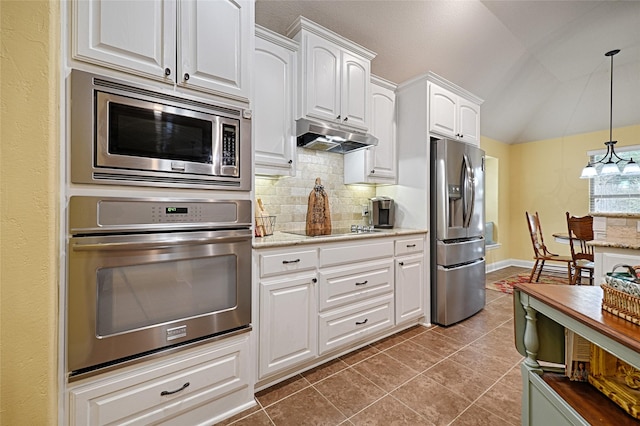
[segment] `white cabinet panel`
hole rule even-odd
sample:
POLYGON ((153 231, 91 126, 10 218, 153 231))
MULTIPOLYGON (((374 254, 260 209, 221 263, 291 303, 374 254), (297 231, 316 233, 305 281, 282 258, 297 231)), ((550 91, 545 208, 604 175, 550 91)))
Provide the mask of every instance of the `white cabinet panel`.
POLYGON ((428 82, 429 100, 428 112, 429 116, 429 132, 442 136, 463 141, 478 146, 480 141, 480 105, 466 98, 432 82, 428 82))
POLYGON ((341 52, 335 45, 312 34, 308 34, 304 48, 304 54, 307 72, 306 76, 301 76, 305 83, 301 94, 305 100, 304 105, 306 115, 322 119, 335 120, 340 114, 340 70, 341 52))
POLYGON ((429 128, 430 132, 438 133, 452 138, 456 138, 457 128, 456 112, 457 106, 457 95, 450 91, 429 83, 429 128))
POLYGON ((370 82, 370 62, 343 51, 342 56, 342 76, 341 80, 342 84, 341 97, 341 119, 344 124, 364 128, 368 128, 368 117, 370 82))
POLYGON ((394 318, 393 293, 382 297, 368 300, 364 302, 348 306, 320 314, 319 333, 319 349, 321 354, 359 340, 367 335, 394 326, 394 318))
POLYGON ((396 296, 395 315, 396 325, 408 320, 423 316, 424 312, 424 258, 421 253, 416 255, 397 258, 395 284, 396 282, 396 296))
MULTIPOLYGON (((620 264, 624 264, 632 266, 640 265, 640 251, 636 250, 596 246, 594 249, 594 285, 599 285, 605 282, 604 279, 607 273, 612 271, 614 266, 620 264)), ((621 268, 618 272, 622 272, 621 268)))
POLYGON ((393 256, 394 247, 393 241, 389 240, 374 242, 376 240, 363 243, 355 243, 344 245, 321 247, 319 255, 319 266, 323 267, 344 264, 350 264, 354 262, 370 260, 393 256))
POLYGON ((260 336, 259 343, 260 347, 259 376, 263 377, 269 374, 315 357, 317 353, 317 306, 316 283, 315 275, 291 276, 277 280, 260 282, 260 336))
POLYGON ((73 426, 123 424, 194 424, 213 423, 227 412, 250 402, 253 396, 253 390, 249 354, 249 333, 208 345, 207 349, 187 351, 189 355, 176 355, 154 363, 150 363, 138 369, 130 369, 126 373, 106 374, 101 378, 87 380, 69 390, 70 417, 69 423, 73 426))
POLYGON ((246 1, 218 0, 192 0, 188 1, 179 1, 180 14, 180 27, 178 84, 186 86, 194 86, 214 92, 233 95, 239 98, 249 98, 250 81, 249 68, 254 25, 252 8, 254 2, 246 1))
POLYGON ((296 113, 297 118, 309 117, 328 121, 362 131, 367 131, 369 127, 370 61, 375 57, 374 53, 300 16, 298 21, 289 30, 289 35, 300 43, 300 58, 298 106, 296 113))
POLYGON ((318 260, 318 253, 316 248, 307 247, 309 248, 297 250, 290 248, 284 250, 264 252, 259 254, 260 270, 260 276, 264 277, 293 272, 297 272, 314 269, 316 268, 318 260))
POLYGON ((362 263, 352 266, 319 270, 319 311, 323 311, 386 293, 393 293, 394 283, 393 263, 391 259, 386 259, 381 261, 362 263))
POLYGON ((369 183, 381 183, 392 184, 396 182, 397 176, 396 135, 396 115, 394 85, 376 77, 371 83, 370 133, 378 139, 378 146, 345 154, 344 159, 344 184, 369 183))
POLYGON ((170 0, 144 1, 74 0, 72 4, 71 35, 73 59, 88 62, 153 79, 247 102, 250 94, 250 71, 253 54, 254 0, 170 0))
POLYGON ((176 26, 175 1, 123 1, 117 2, 104 0, 86 1, 79 1, 72 2, 72 56, 76 59, 113 67, 122 70, 135 70, 147 77, 165 79, 165 68, 174 71, 176 42, 175 32, 176 26))
POLYGON ((293 107, 295 102, 295 87, 297 79, 297 45, 291 41, 260 27, 256 27, 255 53, 254 62, 253 129, 255 148, 255 156, 256 174, 278 176, 295 176, 296 139, 293 107))

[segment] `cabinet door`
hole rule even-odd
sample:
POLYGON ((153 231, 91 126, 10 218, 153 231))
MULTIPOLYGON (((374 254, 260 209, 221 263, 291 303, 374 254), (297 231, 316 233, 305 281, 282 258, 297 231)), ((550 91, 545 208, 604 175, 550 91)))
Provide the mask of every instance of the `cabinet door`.
POLYGON ((97 0, 93 1, 77 0, 72 3, 72 58, 160 80, 172 81, 175 73, 175 48, 176 4, 174 0, 154 1, 117 1, 97 0), (165 76, 165 69, 169 70, 170 76, 165 76))
POLYGON ((479 146, 480 138, 480 107, 477 105, 459 96, 458 101, 458 134, 460 139, 464 142, 479 146))
POLYGON ((342 52, 341 94, 341 102, 340 119, 343 124, 362 129, 366 131, 369 127, 367 122, 370 88, 370 62, 359 58, 346 52, 342 52))
POLYGON ((429 83, 429 106, 428 110, 429 118, 429 131, 447 137, 456 138, 457 128, 457 115, 456 111, 457 103, 457 95, 448 90, 431 83, 429 83))
POLYGON ((256 36, 254 64, 255 68, 254 76, 253 117, 253 130, 255 145, 255 156, 256 174, 267 175, 295 175, 294 161, 295 145, 295 125, 293 117, 294 90, 296 79, 296 52, 256 36))
POLYGON ((259 374, 261 378, 275 372, 313 358, 317 355, 317 296, 315 275, 298 275, 270 281, 263 281, 260 285, 259 364, 259 374))
POLYGON ((383 178, 395 180, 397 175, 396 168, 396 127, 395 104, 395 92, 380 86, 372 85, 372 110, 371 133, 378 138, 378 145, 367 151, 368 161, 370 168, 370 176, 374 178, 383 178))
POLYGON ((254 2, 247 0, 192 0, 179 2, 180 17, 178 63, 178 75, 176 79, 179 85, 196 88, 225 96, 229 96, 242 100, 248 100, 250 92, 250 82, 249 67, 253 53, 252 46, 254 30, 253 13, 254 2))
POLYGON ((395 298, 396 324, 424 315, 424 259, 422 254, 397 258, 396 269, 396 278, 395 298))
POLYGON ((306 34, 304 68, 301 77, 305 83, 301 94, 303 109, 301 114, 328 120, 336 120, 340 114, 340 89, 341 67, 341 52, 335 45, 312 34, 306 34))

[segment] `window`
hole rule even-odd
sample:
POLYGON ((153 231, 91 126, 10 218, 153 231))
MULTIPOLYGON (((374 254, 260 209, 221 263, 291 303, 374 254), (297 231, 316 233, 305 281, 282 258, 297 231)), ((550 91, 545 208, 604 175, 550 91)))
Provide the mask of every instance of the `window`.
MULTIPOLYGON (((636 213, 640 212, 640 175, 626 176, 622 175, 608 176, 597 176, 590 180, 589 189, 589 199, 590 203, 589 207, 591 212, 631 212, 636 213)), ((615 151, 624 159, 633 158, 636 162, 640 162, 640 145, 624 147, 615 151)), ((605 155, 605 150, 588 152, 591 162, 601 159, 605 155)))

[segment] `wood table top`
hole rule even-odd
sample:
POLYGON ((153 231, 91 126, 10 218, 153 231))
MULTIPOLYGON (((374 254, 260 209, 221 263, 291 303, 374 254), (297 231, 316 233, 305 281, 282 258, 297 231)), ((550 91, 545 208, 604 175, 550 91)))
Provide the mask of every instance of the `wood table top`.
POLYGON ((515 289, 520 291, 544 303, 562 313, 586 325, 604 335, 635 351, 640 353, 640 326, 601 309, 603 292, 600 286, 559 285, 530 283, 516 284, 515 289))

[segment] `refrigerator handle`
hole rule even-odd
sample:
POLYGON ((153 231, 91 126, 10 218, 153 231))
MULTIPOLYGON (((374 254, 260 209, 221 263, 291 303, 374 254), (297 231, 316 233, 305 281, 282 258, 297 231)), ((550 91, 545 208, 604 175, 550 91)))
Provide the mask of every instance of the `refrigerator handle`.
POLYGON ((463 177, 462 181, 463 189, 462 193, 463 199, 463 227, 468 228, 470 224, 473 213, 475 202, 475 177, 473 171, 473 167, 469 158, 466 153, 463 156, 463 177), (469 194, 471 199, 469 201, 469 194))

